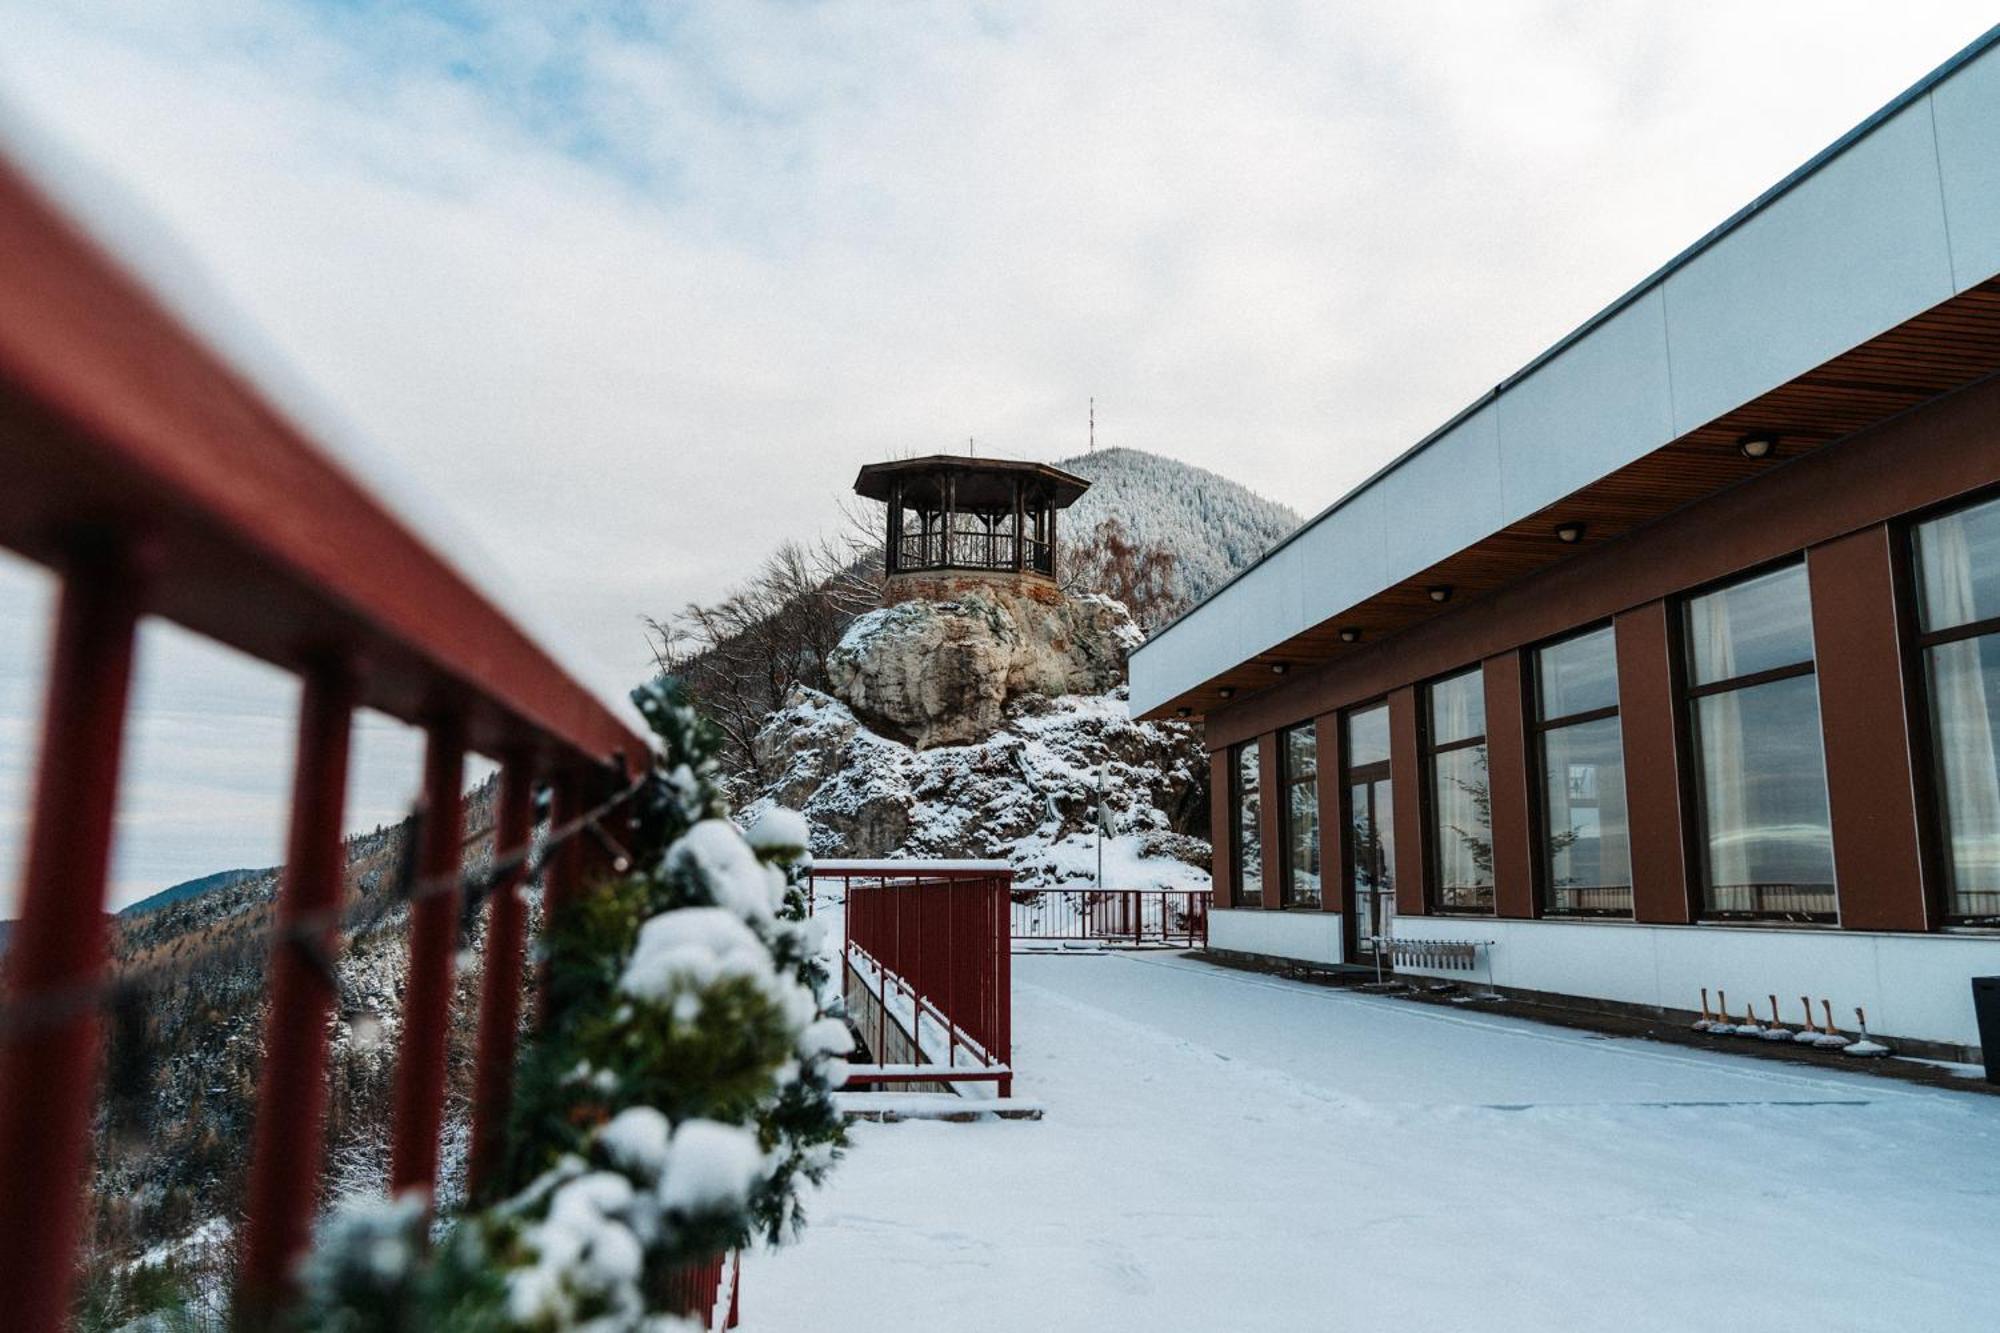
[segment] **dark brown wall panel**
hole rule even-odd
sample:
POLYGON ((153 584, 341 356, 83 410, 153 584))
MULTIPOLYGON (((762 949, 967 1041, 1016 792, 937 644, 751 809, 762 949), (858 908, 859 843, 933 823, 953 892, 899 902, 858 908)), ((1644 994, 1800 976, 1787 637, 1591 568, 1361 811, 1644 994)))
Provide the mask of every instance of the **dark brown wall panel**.
POLYGON ((1389 693, 1391 744, 1391 783, 1396 861, 1396 910, 1401 915, 1423 915, 1427 911, 1422 757, 1419 749, 1418 698, 1415 686, 1405 686, 1389 693))
POLYGON ((1230 762, 1231 755, 1229 749, 1219 749, 1210 753, 1211 781, 1212 910, 1232 905, 1234 811, 1231 805, 1230 762))
POLYGON ((1504 917, 1531 917, 1535 914, 1531 808, 1530 768, 1524 710, 1522 654, 1515 650, 1486 659, 1483 672, 1487 732, 1489 795, 1497 915, 1504 917))
MULTIPOLYGON (((1667 603, 1656 601, 1617 616, 1614 623, 1621 727, 1624 751, 1635 918, 1641 922, 1682 923, 1690 921, 1690 878, 1683 818, 1684 792, 1678 737, 1676 689, 1667 603)), ((1688 811, 1686 825, 1692 827, 1693 811, 1688 811)))
POLYGON ((1808 558, 1816 657, 1841 923, 1853 929, 1922 930, 1928 925, 1920 851, 1922 832, 1913 793, 1916 789, 1901 618, 1889 527, 1876 526, 1811 549, 1808 558))
POLYGON ((1342 912, 1342 896, 1345 883, 1346 827, 1342 796, 1342 777, 1345 767, 1337 715, 1328 714, 1316 719, 1317 791, 1321 833, 1321 873, 1322 911, 1342 912))

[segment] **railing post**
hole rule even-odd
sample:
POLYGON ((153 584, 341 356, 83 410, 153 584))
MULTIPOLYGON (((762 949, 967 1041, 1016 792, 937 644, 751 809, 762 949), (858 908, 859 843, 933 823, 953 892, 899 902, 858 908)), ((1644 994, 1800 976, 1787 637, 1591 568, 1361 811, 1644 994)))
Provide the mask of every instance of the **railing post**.
MULTIPOLYGON (((542 927, 545 936, 555 929, 578 893, 581 848, 576 836, 554 849, 545 867, 542 927)), ((583 811, 579 776, 573 770, 563 769, 551 778, 551 832, 562 829, 580 817, 583 811)), ((540 1002, 539 1023, 545 1027, 551 1022, 551 961, 545 960, 538 982, 540 1002)))
POLYGON ((456 715, 442 715, 431 722, 427 736, 422 814, 418 830, 417 899, 412 903, 408 972, 404 993, 404 1027, 393 1091, 393 1135, 389 1186, 396 1194, 413 1188, 434 1193, 444 1095, 455 939, 460 895, 456 883, 461 867, 463 758, 462 723, 456 715))
POLYGON ((36 790, 19 911, 10 953, 5 1026, 0 1028, 0 1290, 7 1326, 33 1333, 65 1326, 89 1161, 100 1029, 96 997, 64 993, 99 982, 106 963, 106 882, 141 582, 127 549, 108 547, 80 553, 65 570, 47 682, 36 790))
MULTIPOLYGON (((518 890, 523 876, 519 867, 498 875, 491 889, 482 983, 467 1195, 476 1199, 505 1158, 519 1032, 526 908, 518 890)), ((499 788, 493 848, 494 860, 511 856, 526 857, 532 832, 533 769, 527 757, 513 754, 504 764, 499 788)))
POLYGON ((304 673, 285 870, 270 965, 270 993, 247 1193, 245 1247, 237 1280, 237 1310, 242 1326, 268 1326, 286 1292, 288 1267, 307 1242, 317 1196, 327 1090, 328 1017, 337 995, 334 961, 345 858, 342 833, 356 677, 350 662, 334 657, 304 673))
MULTIPOLYGON (((992 914, 995 922, 999 998, 997 1051, 994 1058, 1011 1070, 1012 1063, 1011 1044, 1011 918, 1006 910, 1012 878, 1010 872, 997 878, 994 891, 1000 907, 992 914)), ((999 1079, 998 1095, 1003 1098, 1011 1096, 1012 1078, 1010 1074, 999 1079)))

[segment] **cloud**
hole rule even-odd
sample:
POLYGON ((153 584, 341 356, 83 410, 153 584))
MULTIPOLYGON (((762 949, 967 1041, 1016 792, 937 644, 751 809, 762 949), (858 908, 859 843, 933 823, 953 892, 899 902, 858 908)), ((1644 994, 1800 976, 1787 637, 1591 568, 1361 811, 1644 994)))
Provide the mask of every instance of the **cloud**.
POLYGON ((641 675, 648 661, 638 619, 713 594, 780 539, 827 529, 857 465, 892 453, 963 446, 1047 459, 1081 448, 1085 399, 1097 396, 1100 442, 1150 448, 1214 468, 1309 512, 1336 497, 1977 34, 1983 7, 1840 4, 1042 4, 332 5, 239 3, 152 7, 14 0, 0 57, 0 91, 157 212, 282 358, 487 546, 498 566, 606 689, 641 675))

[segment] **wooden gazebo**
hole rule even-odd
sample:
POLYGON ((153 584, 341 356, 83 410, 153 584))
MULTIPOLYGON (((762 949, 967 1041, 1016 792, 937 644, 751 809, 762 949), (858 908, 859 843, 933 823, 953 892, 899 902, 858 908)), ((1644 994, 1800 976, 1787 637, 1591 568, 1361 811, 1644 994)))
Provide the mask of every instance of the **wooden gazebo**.
POLYGON ((885 572, 892 579, 899 575, 963 572, 1006 574, 1054 581, 1057 573, 1056 550, 1057 513, 1075 502, 1091 483, 1045 463, 937 455, 863 466, 854 485, 857 494, 887 506, 885 572))

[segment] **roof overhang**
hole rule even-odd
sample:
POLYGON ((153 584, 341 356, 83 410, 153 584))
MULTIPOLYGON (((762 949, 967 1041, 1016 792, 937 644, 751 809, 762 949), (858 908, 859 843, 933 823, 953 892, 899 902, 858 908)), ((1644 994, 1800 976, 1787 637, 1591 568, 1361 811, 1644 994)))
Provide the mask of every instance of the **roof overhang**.
POLYGON ((1199 715, 1276 679, 1275 669, 1337 657, 1639 529, 1659 517, 2000 370, 2000 28, 1996 28, 1294 534, 1131 655, 1131 705, 1138 716, 1199 715), (1755 433, 1777 437, 1766 458, 1746 458, 1739 445, 1755 433), (1557 525, 1582 523, 1580 541, 1559 540, 1557 525))
POLYGON ((1092 485, 1089 480, 1044 463, 954 455, 934 455, 866 465, 860 469, 853 487, 857 495, 889 504, 893 495, 892 486, 901 481, 905 505, 915 508, 938 508, 945 483, 951 484, 954 502, 960 510, 1009 510, 1013 504, 1016 484, 1025 485, 1029 501, 1041 507, 1063 509, 1074 503, 1092 485))

